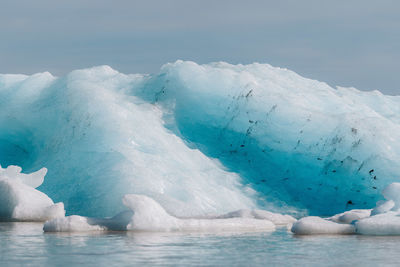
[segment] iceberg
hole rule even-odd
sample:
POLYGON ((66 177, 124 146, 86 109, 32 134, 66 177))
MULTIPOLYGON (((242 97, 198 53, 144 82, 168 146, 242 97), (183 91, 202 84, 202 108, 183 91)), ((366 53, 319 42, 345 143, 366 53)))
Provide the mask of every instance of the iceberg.
POLYGON ((27 174, 21 173, 21 167, 11 165, 4 169, 0 167, 0 221, 44 221, 55 218, 64 217, 65 212, 63 203, 55 203, 46 195, 34 188, 40 186, 43 181, 47 171, 47 169, 43 168, 33 173, 27 174))
MULTIPOLYGON (((29 75, 0 74, 0 164, 4 166, 17 165, 27 172, 33 172, 45 166, 48 170, 45 182, 42 174, 15 182, 21 188, 37 193, 36 188, 55 202, 63 202, 68 215, 78 214, 82 217, 68 217, 67 225, 92 225, 88 218, 108 218, 127 209, 121 202, 125 195, 144 195, 158 203, 171 218, 215 218, 224 214, 242 219, 265 219, 281 225, 294 219, 274 214, 286 214, 297 218, 307 215, 329 216, 351 210, 368 210, 384 198, 379 193, 386 185, 397 181, 400 170, 400 97, 384 95, 377 91, 363 92, 353 88, 333 88, 325 83, 305 78, 289 70, 273 67, 267 64, 232 65, 222 62, 200 65, 186 60, 164 65, 157 74, 123 74, 107 66, 72 71, 64 77, 55 77, 48 72, 29 75), (267 209, 270 213, 257 211, 267 209)), ((360 223, 369 211, 343 214, 328 222, 350 224, 356 220, 360 223)), ((390 199, 372 210, 371 215, 384 214, 396 207, 397 199, 391 195, 390 199)), ((2 204, 3 217, 11 218, 13 213, 7 204, 2 204)), ((10 186, 12 179, 2 182, 4 187, 10 186)), ((47 206, 54 205, 45 200, 47 206)))

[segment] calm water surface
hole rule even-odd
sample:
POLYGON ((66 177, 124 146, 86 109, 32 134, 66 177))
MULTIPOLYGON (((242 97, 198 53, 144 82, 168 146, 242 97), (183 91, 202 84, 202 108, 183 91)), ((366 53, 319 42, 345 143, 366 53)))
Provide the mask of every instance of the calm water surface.
POLYGON ((283 229, 270 233, 230 234, 178 234, 117 232, 111 233, 48 234, 42 232, 42 224, 32 223, 0 223, 0 266, 21 266, 34 265, 61 266, 82 264, 86 266, 114 266, 135 265, 140 266, 149 265, 153 266, 160 265, 228 266, 316 266, 327 265, 366 266, 399 265, 400 245, 400 237, 329 236, 315 236, 297 237, 283 229))

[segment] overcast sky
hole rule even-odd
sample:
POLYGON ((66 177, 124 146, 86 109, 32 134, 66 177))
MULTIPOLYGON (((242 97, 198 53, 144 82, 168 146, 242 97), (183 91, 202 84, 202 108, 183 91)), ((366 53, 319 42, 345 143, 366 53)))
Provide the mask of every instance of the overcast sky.
POLYGON ((400 1, 344 0, 335 1, 313 0, 274 1, 176 0, 145 0, 141 1, 103 0, 56 1, 52 0, 0 0, 0 73, 31 73, 49 71, 56 75, 62 75, 74 69, 106 64, 124 73, 156 73, 162 64, 180 59, 206 63, 216 61, 226 61, 233 64, 258 62, 291 69, 303 76, 327 82, 333 86, 352 86, 364 90, 377 89, 388 94, 400 94, 400 1))

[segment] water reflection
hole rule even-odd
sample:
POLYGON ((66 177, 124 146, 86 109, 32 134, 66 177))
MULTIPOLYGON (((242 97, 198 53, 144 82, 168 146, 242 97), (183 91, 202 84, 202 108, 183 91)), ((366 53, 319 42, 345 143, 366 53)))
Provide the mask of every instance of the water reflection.
POLYGON ((131 232, 50 233, 43 233, 42 224, 34 223, 0 223, 0 266, 19 265, 47 265, 52 266, 84 264, 88 266, 131 265, 208 265, 212 266, 219 265, 235 266, 240 265, 252 266, 279 265, 305 265, 309 266, 326 265, 375 265, 382 264, 395 266, 400 252, 400 237, 333 236, 294 236, 284 229, 271 233, 155 233, 131 232))

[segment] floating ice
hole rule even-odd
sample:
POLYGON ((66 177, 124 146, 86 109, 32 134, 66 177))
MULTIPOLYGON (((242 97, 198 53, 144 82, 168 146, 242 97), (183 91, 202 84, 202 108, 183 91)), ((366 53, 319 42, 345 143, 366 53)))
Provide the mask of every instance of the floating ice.
POLYGON ((267 220, 263 220, 248 218, 199 219, 192 219, 188 218, 182 219, 177 218, 170 215, 161 207, 161 205, 149 197, 141 195, 126 195, 123 200, 123 203, 133 211, 135 212, 131 223, 126 227, 130 230, 159 231, 254 231, 258 230, 269 231, 276 229, 273 223, 267 220))
POLYGON ((386 201, 380 201, 378 202, 376 207, 371 211, 371 216, 379 214, 388 212, 393 209, 394 205, 395 207, 395 202, 392 200, 388 200, 386 201))
POLYGON ((398 208, 399 207, 400 183, 392 183, 383 190, 383 194, 387 201, 380 201, 374 209, 370 210, 351 210, 325 219, 318 217, 306 217, 299 220, 293 224, 292 232, 296 234, 304 234, 308 235, 315 234, 345 234, 354 233, 366 235, 400 235, 400 212, 398 208))
POLYGON ((262 210, 254 209, 256 210, 251 210, 241 209, 243 210, 239 210, 235 211, 222 215, 215 217, 218 218, 251 218, 264 220, 268 220, 272 222, 276 225, 287 225, 295 222, 296 220, 295 218, 289 215, 286 215, 277 213, 269 212, 271 211, 262 210))
POLYGON ((273 231, 276 227, 271 221, 263 219, 245 218, 233 218, 203 219, 187 218, 183 219, 172 216, 166 212, 164 208, 158 203, 147 196, 130 194, 123 197, 123 204, 132 210, 123 212, 109 219, 105 219, 89 218, 75 215, 62 218, 57 218, 46 222, 43 228, 45 232, 68 232, 91 231, 117 230, 146 231, 168 232, 173 231, 204 231, 208 232, 235 231, 273 231))
POLYGON ((124 92, 138 86, 148 78, 142 75, 123 75, 105 66, 86 70, 74 71, 64 78, 57 79, 46 73, 29 76, 0 75, 0 163, 21 165, 26 171, 45 166, 49 169, 46 180, 39 189, 53 199, 64 202, 67 211, 72 214, 100 217, 110 216, 124 209, 121 200, 124 195, 130 193, 145 194, 157 200, 172 214, 178 216, 192 216, 228 212, 235 209, 257 207, 253 197, 256 192, 243 183, 238 174, 228 171, 216 160, 207 157, 197 149, 189 147, 183 140, 165 127, 164 114, 160 107, 146 102, 137 97, 128 95, 124 92))
MULTIPOLYGON (((30 76, 18 75, 0 75, 0 162, 3 166, 18 165, 28 172, 46 166, 49 171, 40 190, 56 201, 63 201, 69 213, 95 217, 111 216, 126 209, 120 201, 124 195, 132 193, 147 195, 162 205, 169 214, 175 217, 199 217, 211 214, 222 214, 240 209, 262 209, 299 216, 307 211, 312 215, 329 215, 352 209, 364 209, 372 207, 381 198, 378 193, 384 186, 398 180, 400 169, 400 97, 383 95, 377 91, 361 92, 353 88, 332 88, 324 83, 304 78, 291 71, 264 64, 236 65, 221 63, 199 65, 193 62, 178 61, 163 66, 158 74, 150 75, 124 75, 106 66, 74 71, 59 79, 46 72, 30 76)), ((33 186, 41 182, 33 178, 29 178, 33 186)))
POLYGON ((29 174, 25 174, 21 173, 21 168, 17 166, 9 166, 5 169, 0 167, 0 221, 45 221, 54 218, 63 217, 65 213, 63 203, 55 203, 46 195, 34 188, 37 187, 42 183, 48 169, 43 168, 36 172, 29 174))
POLYGON ((360 220, 355 222, 357 233, 367 235, 400 235, 400 183, 392 183, 383 190, 383 194, 387 201, 383 203, 378 203, 378 205, 372 212, 372 216, 368 218, 360 220))
POLYGON ((44 225, 44 232, 77 232, 98 231, 103 231, 107 229, 102 226, 95 224, 89 224, 90 219, 86 217, 75 215, 70 216, 58 218, 48 221, 44 225))
POLYGON ((369 217, 371 214, 371 209, 359 210, 361 209, 356 209, 348 211, 338 214, 327 219, 339 223, 347 223, 347 224, 351 223, 356 220, 358 220, 369 217))
POLYGON ((372 216, 356 222, 355 223, 356 230, 358 234, 369 235, 400 235, 400 214, 397 212, 393 212, 389 211, 389 212, 372 216))
POLYGON ((315 216, 305 217, 300 219, 292 225, 291 231, 296 234, 302 235, 325 234, 355 234, 355 226, 348 224, 343 224, 328 220, 315 216))
POLYGON ((126 211, 122 212, 111 218, 93 218, 75 215, 65 217, 61 217, 47 221, 44 225, 43 230, 46 232, 77 232, 100 231, 126 231, 128 224, 132 221, 133 211, 126 211))
POLYGON ((343 213, 337 214, 331 217, 327 218, 323 218, 315 216, 305 217, 293 223, 291 230, 293 233, 301 235, 328 234, 354 234, 356 231, 355 227, 351 224, 355 221, 367 218, 371 215, 371 209, 363 210, 356 209, 354 210, 350 210, 343 213))

